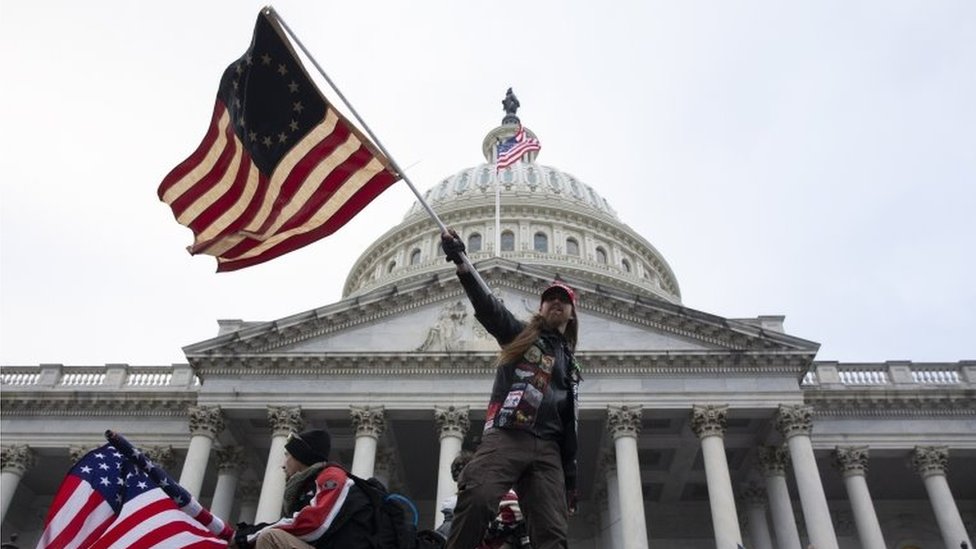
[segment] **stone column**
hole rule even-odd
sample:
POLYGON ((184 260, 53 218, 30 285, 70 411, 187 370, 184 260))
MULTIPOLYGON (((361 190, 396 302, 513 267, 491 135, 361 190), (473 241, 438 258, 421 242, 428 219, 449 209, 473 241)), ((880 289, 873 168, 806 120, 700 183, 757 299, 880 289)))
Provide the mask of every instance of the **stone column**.
POLYGON ((776 548, 781 549, 802 549, 798 530, 786 480, 786 467, 789 457, 788 451, 784 447, 761 446, 758 453, 760 466, 764 477, 776 541, 776 548))
POLYGON ((211 451, 215 437, 225 428, 220 408, 216 406, 209 407, 197 406, 190 406, 189 411, 189 423, 191 435, 191 439, 180 477, 178 482, 194 497, 199 498, 211 451))
POLYGON ((805 405, 780 405, 777 416, 777 428, 786 440, 793 466, 806 528, 812 545, 819 549, 839 549, 837 539, 832 522, 814 453, 810 436, 812 429, 812 407, 805 405))
POLYGON ((912 464, 918 474, 922 477, 946 548, 953 549, 960 547, 964 541, 971 549, 973 547, 947 482, 946 475, 948 456, 948 446, 920 446, 915 447, 912 458, 912 464))
POLYGON ((773 549, 766 514, 766 494, 762 487, 751 483, 742 489, 741 495, 746 508, 746 513, 751 544, 748 546, 752 549, 773 549))
POLYGON ((724 438, 728 405, 694 405, 691 414, 691 428, 701 441, 714 534, 717 549, 738 547, 742 542, 738 519, 724 444, 724 438))
POLYGON ((435 406, 434 415, 440 443, 436 497, 434 502, 435 528, 442 524, 444 517, 440 510, 442 502, 457 492, 457 486, 451 474, 451 463, 461 450, 463 440, 470 426, 469 413, 468 407, 442 406, 435 406))
POLYGON ((868 446, 852 447, 843 447, 837 446, 833 454, 834 465, 842 474, 854 516, 860 542, 861 549, 883 549, 887 548, 872 501, 866 481, 866 474, 868 466, 868 446))
POLYGON ((212 513, 230 524, 231 517, 240 474, 245 464, 245 454, 242 447, 235 446, 229 446, 216 449, 216 454, 218 466, 218 476, 213 498, 210 507, 212 513))
POLYGON ((35 464, 35 458, 33 450, 27 445, 11 445, 0 450, 0 523, 4 518, 18 486, 25 473, 35 464))
POLYGON ((255 523, 256 512, 260 494, 260 486, 254 482, 245 482, 240 487, 239 491, 241 503, 236 521, 251 524, 255 523))
POLYGON ((289 434, 301 431, 303 424, 300 408, 268 406, 268 415, 272 430, 272 438, 258 503, 255 515, 255 522, 274 522, 281 518, 281 512, 286 478, 282 470, 284 459, 285 445, 289 434))
POLYGON ((621 512, 622 535, 627 544, 627 549, 647 549, 648 544, 637 442, 641 427, 642 406, 608 406, 608 430, 613 440, 616 457, 616 466, 618 474, 619 504, 621 512))
POLYGON ((611 549, 624 549, 621 515, 621 505, 617 468, 617 459, 615 453, 612 449, 608 449, 600 462, 604 473, 606 485, 607 523, 611 549))
POLYGON ((385 429, 384 408, 380 406, 376 407, 362 406, 351 406, 350 411, 355 431, 355 441, 353 461, 351 468, 352 473, 362 478, 369 478, 373 476, 378 440, 385 429))

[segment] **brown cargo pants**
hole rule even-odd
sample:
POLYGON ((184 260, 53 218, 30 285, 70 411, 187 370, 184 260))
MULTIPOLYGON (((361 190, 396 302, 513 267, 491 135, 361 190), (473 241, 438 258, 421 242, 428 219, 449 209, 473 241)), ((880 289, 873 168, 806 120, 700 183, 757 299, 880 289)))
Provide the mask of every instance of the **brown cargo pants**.
POLYGON ((480 544, 491 520, 497 515, 499 502, 509 489, 514 488, 519 498, 520 508, 524 515, 533 549, 552 549, 567 548, 567 508, 564 478, 559 443, 541 439, 528 432, 508 429, 494 429, 485 434, 473 458, 463 469, 458 482, 458 497, 447 545, 447 549, 474 549, 480 544))

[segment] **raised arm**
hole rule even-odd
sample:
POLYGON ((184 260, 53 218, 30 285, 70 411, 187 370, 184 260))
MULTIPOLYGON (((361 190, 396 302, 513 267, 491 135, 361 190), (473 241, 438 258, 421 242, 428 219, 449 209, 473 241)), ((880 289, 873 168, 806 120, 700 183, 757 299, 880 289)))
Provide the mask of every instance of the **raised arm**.
POLYGON ((442 247, 448 259, 457 265, 457 275, 475 311, 475 316, 488 332, 493 335, 500 344, 504 345, 511 341, 524 327, 524 323, 516 319, 512 314, 482 283, 476 272, 470 270, 462 257, 465 251, 464 243, 452 228, 442 233, 442 247))

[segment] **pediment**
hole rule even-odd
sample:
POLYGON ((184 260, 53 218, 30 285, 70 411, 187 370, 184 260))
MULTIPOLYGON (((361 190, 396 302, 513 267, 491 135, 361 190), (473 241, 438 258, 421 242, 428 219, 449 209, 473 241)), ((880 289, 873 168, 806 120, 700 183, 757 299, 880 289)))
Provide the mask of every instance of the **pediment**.
MULTIPOLYGON (((494 353, 498 345, 475 319, 472 309, 453 272, 446 272, 438 277, 376 292, 271 322, 242 324, 240 329, 184 348, 188 359, 244 356, 309 356, 330 354, 494 353)), ((580 291, 580 352, 627 354, 668 353, 712 353, 724 351, 783 352, 814 355, 818 344, 766 329, 753 323, 722 318, 661 300, 654 300, 616 293, 609 289, 581 281, 567 280, 580 291)), ((553 279, 551 275, 530 273, 501 264, 481 271, 495 293, 519 318, 527 318, 537 310, 539 291, 553 279)))

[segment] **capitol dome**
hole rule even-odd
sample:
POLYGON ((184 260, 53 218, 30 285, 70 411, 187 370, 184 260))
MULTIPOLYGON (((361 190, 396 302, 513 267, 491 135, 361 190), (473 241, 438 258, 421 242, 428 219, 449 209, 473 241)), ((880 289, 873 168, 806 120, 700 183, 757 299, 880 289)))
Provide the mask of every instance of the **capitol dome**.
MULTIPOLYGON (((499 143, 515 134, 518 125, 504 122, 487 134, 482 145, 485 163, 463 169, 439 182, 425 192, 424 199, 446 225, 456 230, 466 243, 469 257, 474 263, 495 257, 515 262, 520 266, 540 268, 564 278, 584 280, 594 285, 610 286, 639 295, 680 303, 680 292, 676 278, 664 258, 649 242, 620 220, 611 205, 588 184, 557 168, 536 163, 537 151, 529 152, 518 162, 498 171, 493 160, 499 143), (500 233, 496 238, 496 187, 499 183, 500 233)), ((388 286, 407 283, 454 267, 445 262, 440 246, 439 229, 420 202, 416 200, 400 223, 385 233, 362 253, 347 276, 343 297, 354 297, 388 286)), ((525 127, 526 136, 535 140, 535 134, 525 127)))

